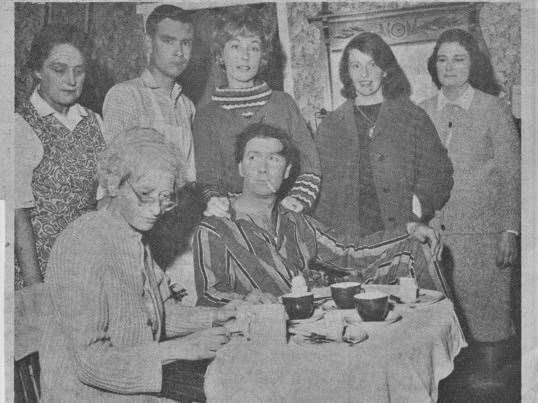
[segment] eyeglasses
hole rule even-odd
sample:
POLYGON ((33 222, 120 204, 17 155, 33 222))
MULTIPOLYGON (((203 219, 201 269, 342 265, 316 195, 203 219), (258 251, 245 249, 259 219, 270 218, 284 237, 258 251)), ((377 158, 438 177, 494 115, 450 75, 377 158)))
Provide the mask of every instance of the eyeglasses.
POLYGON ((140 205, 148 206, 154 203, 158 200, 160 208, 162 212, 167 212, 173 210, 178 204, 175 199, 175 192, 168 192, 166 191, 160 192, 157 199, 148 195, 141 193, 135 189, 135 187, 127 180, 126 182, 128 183, 131 189, 136 196, 138 200, 140 205))

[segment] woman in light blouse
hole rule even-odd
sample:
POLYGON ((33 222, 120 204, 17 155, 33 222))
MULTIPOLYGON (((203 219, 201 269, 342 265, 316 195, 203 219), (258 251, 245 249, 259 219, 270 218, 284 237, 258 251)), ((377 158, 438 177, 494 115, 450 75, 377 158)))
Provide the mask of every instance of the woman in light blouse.
POLYGON ((456 301, 460 307, 472 341, 485 342, 493 349, 492 357, 498 357, 491 362, 493 369, 503 361, 503 342, 511 336, 513 332, 510 314, 510 291, 511 269, 517 258, 517 236, 520 226, 520 148, 519 139, 508 106, 498 97, 499 87, 495 80, 490 61, 480 50, 475 40, 470 33, 459 29, 451 29, 441 34, 428 61, 428 68, 433 81, 440 90, 437 96, 425 101, 421 106, 428 112, 453 163, 454 169, 454 184, 449 201, 435 218, 432 224, 441 230, 446 248, 444 262, 453 280, 456 301))
POLYGON ((108 205, 82 216, 67 226, 53 247, 45 280, 46 294, 44 302, 51 315, 44 326, 42 343, 39 351, 42 368, 43 402, 157 402, 186 397, 203 401, 203 380, 205 368, 217 349, 229 339, 226 330, 219 326, 236 314, 233 303, 220 308, 187 307, 179 305, 171 298, 167 278, 151 257, 146 235, 160 216, 175 207, 174 188, 182 185, 179 149, 153 129, 133 128, 116 138, 99 160, 99 182, 110 197, 108 205))

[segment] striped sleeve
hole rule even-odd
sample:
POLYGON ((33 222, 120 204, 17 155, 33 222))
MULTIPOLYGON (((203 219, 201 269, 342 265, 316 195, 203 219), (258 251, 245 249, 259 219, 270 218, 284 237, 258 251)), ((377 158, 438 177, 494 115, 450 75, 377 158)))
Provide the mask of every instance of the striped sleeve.
POLYGON ((221 235, 208 225, 200 225, 195 233, 193 244, 196 289, 198 297, 197 305, 214 306, 219 306, 228 302, 233 299, 241 299, 245 296, 234 291, 234 273, 231 269, 232 262, 241 265, 240 258, 229 253, 227 246, 221 235))
POLYGON ((108 92, 105 97, 103 105, 103 135, 107 142, 107 144, 124 130, 139 124, 140 117, 137 113, 136 103, 137 99, 134 89, 123 82, 112 87, 108 92))
POLYGON ((288 114, 288 121, 289 133, 296 145, 299 151, 300 167, 300 173, 288 194, 303 203, 306 209, 310 209, 316 200, 320 191, 321 171, 318 151, 313 139, 312 133, 307 123, 293 98, 287 94, 283 93, 288 114))
POLYGON ((348 243, 336 237, 312 219, 308 222, 315 231, 318 251, 318 259, 323 262, 329 262, 343 268, 347 268, 358 273, 359 279, 364 282, 371 282, 379 284, 395 284, 399 277, 412 277, 416 279, 417 285, 421 288, 442 291, 445 295, 450 296, 446 281, 435 261, 426 255, 424 246, 415 238, 409 235, 402 229, 387 231, 381 231, 370 235, 354 243, 348 243))

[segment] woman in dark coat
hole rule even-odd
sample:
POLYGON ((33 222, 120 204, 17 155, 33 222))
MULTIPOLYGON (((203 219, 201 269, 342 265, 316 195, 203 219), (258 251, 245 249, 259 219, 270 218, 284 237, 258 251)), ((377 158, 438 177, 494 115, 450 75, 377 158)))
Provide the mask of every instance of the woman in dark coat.
POLYGON ((449 197, 452 184, 452 166, 442 145, 433 124, 426 113, 410 101, 410 85, 389 46, 376 34, 365 32, 354 37, 345 48, 340 64, 340 77, 343 84, 342 93, 348 100, 325 118, 318 129, 316 140, 320 157, 323 182, 316 216, 323 222, 355 239, 383 229, 390 229, 402 223, 413 221, 427 221, 445 204, 449 197))

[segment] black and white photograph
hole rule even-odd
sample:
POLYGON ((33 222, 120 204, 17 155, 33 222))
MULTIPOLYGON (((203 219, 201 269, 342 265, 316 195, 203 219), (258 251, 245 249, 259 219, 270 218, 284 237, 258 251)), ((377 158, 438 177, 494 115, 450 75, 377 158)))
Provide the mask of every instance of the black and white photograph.
POLYGON ((3 91, 0 213, 4 294, 3 400, 17 403, 170 402, 193 403, 538 403, 538 305, 536 73, 537 5, 532 1, 268 1, 244 0, 104 2, 82 1, 9 1, 0 6, 5 27, 1 27, 3 91))

